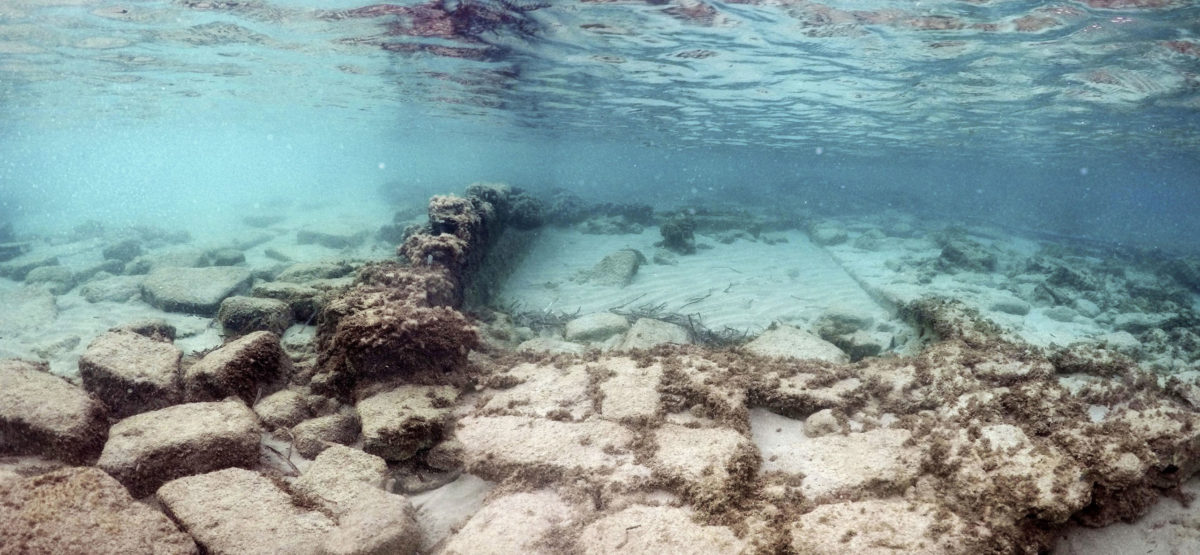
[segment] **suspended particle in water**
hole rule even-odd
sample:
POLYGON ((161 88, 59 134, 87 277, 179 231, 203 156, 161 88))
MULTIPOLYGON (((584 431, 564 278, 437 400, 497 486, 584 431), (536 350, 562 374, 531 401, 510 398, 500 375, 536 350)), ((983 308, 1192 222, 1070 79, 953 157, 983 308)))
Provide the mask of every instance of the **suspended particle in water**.
POLYGON ((698 189, 696 187, 692 187, 691 189, 691 193, 694 195, 699 193, 698 189))
POLYGON ((815 147, 814 151, 816 155, 822 155, 823 153, 823 147, 817 146, 819 147, 815 147))
POLYGON ((386 164, 383 162, 379 162, 378 165, 378 169, 383 170, 386 168, 386 164))
POLYGON ((1080 175, 1084 176, 1088 175, 1089 171, 1087 167, 1081 167, 1079 170, 1080 175))

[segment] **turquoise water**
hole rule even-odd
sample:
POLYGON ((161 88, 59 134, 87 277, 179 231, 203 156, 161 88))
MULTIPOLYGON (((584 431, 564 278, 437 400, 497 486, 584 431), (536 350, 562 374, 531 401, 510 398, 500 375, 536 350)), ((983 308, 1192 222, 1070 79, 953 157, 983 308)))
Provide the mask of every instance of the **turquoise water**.
POLYGON ((800 205, 832 213, 887 209, 1177 250, 1193 250, 1200 199, 1200 6, 1168 0, 846 2, 657 0, 636 2, 450 0, 369 5, 365 2, 133 1, 9 1, 0 6, 0 210, 20 234, 68 230, 82 221, 176 225, 194 230, 221 225, 215 215, 269 210, 288 200, 373 204, 392 203, 410 193, 415 202, 478 180, 506 181, 534 189, 564 186, 596 199, 635 199, 662 207, 727 202, 800 205))

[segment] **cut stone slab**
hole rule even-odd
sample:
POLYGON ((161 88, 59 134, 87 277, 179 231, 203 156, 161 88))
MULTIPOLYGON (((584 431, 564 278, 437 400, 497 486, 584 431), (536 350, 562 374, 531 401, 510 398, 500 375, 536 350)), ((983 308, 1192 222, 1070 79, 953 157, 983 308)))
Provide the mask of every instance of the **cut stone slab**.
POLYGON ((804 440, 803 430, 799 430, 798 440, 780 451, 763 449, 763 471, 775 470, 804 476, 800 489, 806 498, 819 502, 844 494, 849 494, 866 487, 883 488, 901 488, 916 479, 922 454, 918 447, 905 445, 912 433, 902 429, 877 429, 871 431, 841 435, 828 435, 804 440))
POLYGON ((924 554, 955 553, 972 543, 971 531, 959 516, 929 503, 911 502, 896 498, 887 498, 821 505, 796 519, 790 529, 792 551, 796 553, 871 553, 924 554))
POLYGON ((355 270, 349 263, 342 261, 318 261, 297 263, 286 268, 276 277, 276 281, 298 283, 302 283, 325 279, 341 278, 350 275, 355 270))
POLYGON ((624 287, 631 283, 641 264, 647 260, 639 251, 632 249, 622 249, 606 256, 592 268, 581 275, 582 281, 597 285, 624 287))
POLYGON ((200 551, 189 535, 181 532, 165 514, 134 500, 120 483, 99 469, 88 467, 74 467, 10 481, 0 480, 0 553, 77 553, 122 555, 127 554, 195 554, 200 551))
POLYGON ((256 284, 250 293, 255 297, 278 300, 287 303, 292 312, 293 317, 296 321, 303 322, 310 320, 321 309, 323 296, 322 291, 312 287, 296 283, 278 281, 256 284))
POLYGON ((291 431, 294 438, 293 444, 297 451, 306 457, 313 458, 330 446, 336 444, 346 445, 352 443, 359 437, 360 431, 359 419, 354 411, 345 411, 306 420, 292 427, 291 431))
POLYGON ((280 428, 289 428, 313 416, 303 393, 294 389, 284 389, 262 398, 252 408, 262 421, 269 426, 280 428))
POLYGON ((524 468, 536 468, 543 472, 562 473, 579 470, 615 483, 625 483, 649 476, 649 470, 636 464, 630 446, 634 439, 633 433, 621 425, 606 421, 564 422, 519 416, 466 417, 459 422, 456 437, 464 444, 464 457, 468 471, 487 479, 501 480, 514 471, 524 468))
POLYGON ((614 514, 603 517, 584 528, 579 538, 579 546, 585 554, 629 553, 698 555, 717 554, 738 554, 747 552, 749 546, 735 535, 730 528, 719 526, 706 526, 695 522, 692 511, 685 508, 665 506, 632 506, 614 514))
POLYGON ((600 312, 582 316, 566 323, 565 338, 569 341, 603 341, 617 335, 625 332, 631 328, 625 317, 609 312, 600 312))
POLYGON ((43 365, 12 359, 0 360, 0 453, 13 454, 34 454, 66 461, 75 464, 86 464, 95 460, 104 445, 108 425, 106 407, 85 391, 48 372, 43 365))
POLYGON ((671 424, 667 424, 654 431, 654 437, 657 449, 651 464, 657 474, 682 482, 688 495, 696 504, 717 505, 734 495, 754 476, 759 465, 758 453, 750 439, 735 431, 727 428, 693 428, 671 424))
POLYGON ((534 492, 516 493, 496 498, 488 502, 468 520, 461 530, 447 541, 443 554, 452 555, 531 553, 543 552, 546 548, 539 549, 538 543, 544 540, 546 535, 557 528, 570 526, 579 516, 579 512, 556 493, 548 490, 539 490, 534 492))
POLYGON ((568 354, 581 355, 585 353, 587 349, 584 345, 567 341, 561 339, 544 337, 537 337, 524 341, 517 346, 517 350, 523 352, 538 352, 556 354, 568 354))
POLYGON ((341 249, 360 245, 370 233, 359 228, 341 225, 334 225, 328 227, 304 229, 297 231, 296 238, 298 244, 316 244, 334 249, 341 249))
POLYGON ((182 389, 179 375, 182 352, 172 344, 154 340, 132 332, 108 332, 93 340, 79 360, 79 370, 85 388, 94 394, 107 405, 113 417, 120 418, 143 412, 163 408, 180 402, 182 389))
POLYGON ((187 369, 183 378, 186 395, 189 401, 204 401, 222 399, 229 396, 237 396, 247 403, 252 403, 259 395, 259 388, 263 385, 279 379, 288 360, 280 344, 279 335, 266 331, 258 331, 230 342, 206 355, 187 369))
POLYGON ((143 276, 111 276, 86 283, 80 287, 79 292, 90 303, 104 302, 127 302, 141 297, 141 284, 143 280, 143 276))
POLYGON ((233 296, 221 300, 216 317, 227 335, 242 335, 258 331, 265 331, 280 335, 293 323, 293 313, 291 307, 283 301, 272 299, 242 296, 233 296))
POLYGON ((640 349, 648 349, 665 344, 692 344, 688 330, 678 325, 650 318, 639 318, 626 333, 617 350, 626 351, 640 349))
POLYGON ((162 484, 173 479, 235 466, 249 467, 257 463, 259 452, 259 423, 253 412, 238 400, 229 400, 220 402, 183 404, 132 416, 113 425, 97 465, 126 486, 134 496, 140 498, 153 492, 162 484))
POLYGON ((248 270, 236 267, 212 267, 194 268, 166 267, 156 269, 148 274, 142 284, 143 296, 146 301, 157 308, 170 312, 181 312, 206 316, 213 316, 217 311, 222 300, 248 288, 252 277, 248 270))
POLYGON ((364 484, 383 492, 382 487, 388 475, 387 463, 382 458, 347 446, 336 445, 328 448, 319 455, 299 479, 293 483, 293 491, 301 497, 325 509, 331 513, 337 513, 352 505, 354 492, 349 484, 364 484))
POLYGON ((517 414, 527 416, 548 417, 552 415, 578 420, 591 413, 592 401, 588 392, 589 378, 586 368, 581 365, 574 365, 567 368, 560 368, 550 365, 520 364, 496 376, 519 383, 509 388, 489 393, 490 398, 482 404, 482 413, 517 414))
POLYGON ((649 420, 657 414, 660 408, 660 395, 658 388, 662 379, 662 367, 656 364, 641 369, 633 359, 619 358, 603 360, 603 367, 613 374, 608 379, 600 383, 599 387, 603 397, 601 404, 601 413, 604 418, 616 420, 649 420))
POLYGON ((764 332, 755 339, 744 346, 746 352, 765 357, 787 357, 799 359, 814 359, 837 363, 846 363, 850 360, 848 355, 836 346, 811 333, 791 326, 779 325, 764 332))
POLYGON ((271 480, 253 471, 237 468, 230 468, 205 474, 175 479, 158 489, 157 496, 167 511, 196 541, 207 553, 270 554, 282 553, 297 554, 317 553, 327 537, 337 524, 322 512, 301 508, 271 480))
POLYGON ((371 396, 358 402, 356 408, 362 424, 363 446, 364 451, 394 461, 404 460, 413 456, 417 451, 430 447, 445 437, 450 424, 451 410, 458 393, 451 386, 401 386, 396 389, 371 396))

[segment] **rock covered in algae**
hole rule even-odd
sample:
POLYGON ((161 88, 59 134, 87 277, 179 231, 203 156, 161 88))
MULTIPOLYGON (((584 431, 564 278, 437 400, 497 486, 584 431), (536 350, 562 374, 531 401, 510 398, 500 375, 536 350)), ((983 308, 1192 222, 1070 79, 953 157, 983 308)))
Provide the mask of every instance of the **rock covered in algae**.
POLYGON ((106 438, 108 412, 104 405, 85 391, 61 378, 50 374, 44 365, 15 359, 0 359, 0 454, 36 454, 75 463, 92 462, 98 456, 106 438))

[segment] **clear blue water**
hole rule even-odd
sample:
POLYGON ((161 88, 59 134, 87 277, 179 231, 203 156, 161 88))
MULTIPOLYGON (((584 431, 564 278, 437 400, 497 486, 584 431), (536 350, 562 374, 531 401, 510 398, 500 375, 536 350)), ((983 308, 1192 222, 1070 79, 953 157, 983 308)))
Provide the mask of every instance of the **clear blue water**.
POLYGON ((702 1, 605 1, 455 0, 382 4, 346 1, 16 1, 0 4, 0 211, 22 232, 54 232, 88 219, 203 227, 217 213, 260 210, 284 198, 380 203, 383 184, 421 198, 478 180, 574 189, 592 198, 636 199, 664 207, 727 201, 800 204, 832 212, 887 208, 1179 250, 1192 248, 1200 226, 1200 5, 1170 0, 809 2, 800 0, 702 1))

